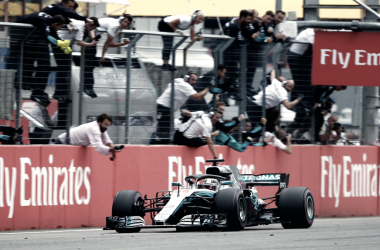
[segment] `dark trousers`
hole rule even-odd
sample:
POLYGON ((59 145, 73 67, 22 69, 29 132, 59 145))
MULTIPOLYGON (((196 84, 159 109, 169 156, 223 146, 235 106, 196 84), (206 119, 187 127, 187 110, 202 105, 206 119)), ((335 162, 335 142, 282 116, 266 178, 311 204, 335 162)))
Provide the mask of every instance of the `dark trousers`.
POLYGON ((94 84, 94 78, 93 71, 95 67, 98 63, 96 59, 96 46, 93 46, 89 47, 85 47, 85 69, 84 67, 85 72, 84 76, 85 86, 91 89, 93 88, 94 84))
POLYGON ((157 135, 160 139, 160 142, 156 144, 168 144, 170 141, 170 118, 171 120, 170 113, 170 108, 165 107, 159 104, 157 104, 157 135))
MULTIPOLYGON (((174 37, 166 36, 162 36, 163 43, 162 58, 164 60, 168 60, 170 59, 170 55, 173 45, 174 37)), ((158 30, 162 32, 174 32, 174 30, 166 23, 162 20, 159 22, 158 26, 158 30)))
POLYGON ((303 100, 292 110, 296 112, 295 120, 288 127, 288 132, 292 134, 295 129, 300 129, 300 134, 307 130, 311 128, 312 114, 311 109, 315 102, 314 97, 314 86, 311 85, 312 61, 312 57, 311 50, 307 50, 304 55, 300 55, 289 51, 288 54, 288 61, 290 68, 292 76, 295 82, 295 87, 291 93, 291 99, 293 100, 297 98, 299 94, 303 94, 304 96, 303 100))
POLYGON ((311 84, 312 62, 312 54, 306 52, 305 55, 300 55, 295 53, 289 52, 288 55, 288 61, 290 68, 292 76, 295 82, 295 87, 291 93, 291 99, 293 100, 297 98, 300 93, 305 95, 301 103, 296 106, 298 107, 302 107, 313 105, 314 99, 314 94, 313 92, 314 88, 311 84))
MULTIPOLYGON (((56 71, 55 91, 54 96, 57 97, 65 97, 69 98, 70 94, 71 80, 71 59, 72 59, 71 55, 66 55, 61 49, 57 47, 53 47, 53 51, 55 59, 57 64, 56 71)), ((66 102, 58 102, 58 119, 57 128, 64 129, 68 123, 69 117, 69 104, 66 102)))
POLYGON ((230 79, 232 77, 236 74, 239 74, 240 50, 241 49, 234 44, 233 44, 225 50, 224 55, 224 64, 227 68, 226 77, 226 79, 230 79))
POLYGON ((258 48, 256 44, 251 44, 247 46, 247 58, 246 77, 247 89, 252 88, 252 86, 256 70, 257 67, 260 67, 257 62, 258 60, 257 54, 258 52, 257 50, 258 48))
POLYGON ((56 63, 57 63, 56 74, 55 95, 60 96, 66 96, 66 97, 70 95, 71 75, 71 53, 70 55, 66 55, 61 49, 57 47, 53 47, 53 51, 56 63))
POLYGON ((24 44, 24 52, 21 56, 21 42, 30 31, 14 28, 10 29, 10 54, 7 59, 7 69, 16 69, 17 71, 15 85, 17 89, 20 75, 19 68, 19 64, 22 64, 22 85, 29 84, 32 89, 38 89, 43 90, 45 89, 50 71, 50 61, 48 44, 45 37, 41 34, 39 30, 35 30, 33 34, 28 39, 24 44))
POLYGON ((185 137, 183 134, 184 133, 177 130, 175 133, 174 138, 174 144, 181 145, 183 145, 191 147, 198 147, 203 146, 207 144, 206 141, 199 137, 193 138, 190 139, 185 137))
MULTIPOLYGON (((253 128, 254 126, 255 128, 256 124, 260 123, 261 118, 263 117, 262 110, 262 106, 257 105, 256 103, 250 102, 248 103, 247 101, 246 111, 249 119, 250 119, 253 128)), ((274 110, 277 108, 275 107, 267 109, 266 110, 266 117, 268 120, 268 115, 274 110)))

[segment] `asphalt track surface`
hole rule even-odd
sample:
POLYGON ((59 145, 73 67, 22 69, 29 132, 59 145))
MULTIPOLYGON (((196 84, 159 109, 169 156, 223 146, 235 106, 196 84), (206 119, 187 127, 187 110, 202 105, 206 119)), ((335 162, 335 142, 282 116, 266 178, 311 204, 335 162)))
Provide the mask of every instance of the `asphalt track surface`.
POLYGON ((175 229, 144 229, 140 233, 120 234, 113 231, 104 231, 100 228, 67 229, 12 231, 0 232, 0 249, 40 249, 120 249, 178 249, 182 250, 191 249, 297 249, 380 249, 380 217, 362 217, 360 218, 336 218, 316 219, 312 227, 308 229, 284 229, 278 224, 266 226, 250 227, 238 232, 219 231, 187 232, 175 232, 175 229))

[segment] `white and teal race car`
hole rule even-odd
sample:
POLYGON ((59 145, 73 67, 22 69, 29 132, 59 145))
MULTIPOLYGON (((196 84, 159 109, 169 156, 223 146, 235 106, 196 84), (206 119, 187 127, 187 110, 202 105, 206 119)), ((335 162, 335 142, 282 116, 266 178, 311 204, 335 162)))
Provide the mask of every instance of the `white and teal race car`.
POLYGON ((314 201, 311 191, 305 187, 294 187, 288 188, 289 174, 279 173, 272 173, 256 175, 242 175, 235 166, 216 166, 216 162, 221 162, 225 160, 206 160, 210 162, 214 162, 214 166, 207 168, 206 173, 187 176, 184 184, 173 182, 172 186, 177 189, 173 191, 158 191, 155 198, 143 198, 138 191, 128 190, 119 191, 115 196, 112 209, 112 216, 106 218, 106 226, 103 230, 115 230, 120 233, 129 232, 138 232, 143 228, 174 228, 178 231, 193 229, 215 229, 240 230, 250 226, 266 225, 280 222, 284 228, 308 228, 313 224, 314 216, 314 201), (259 198, 255 186, 279 186, 278 190, 272 197, 259 198), (154 225, 146 225, 144 217, 148 212, 154 225), (268 208, 268 205, 274 203, 276 207, 268 208))

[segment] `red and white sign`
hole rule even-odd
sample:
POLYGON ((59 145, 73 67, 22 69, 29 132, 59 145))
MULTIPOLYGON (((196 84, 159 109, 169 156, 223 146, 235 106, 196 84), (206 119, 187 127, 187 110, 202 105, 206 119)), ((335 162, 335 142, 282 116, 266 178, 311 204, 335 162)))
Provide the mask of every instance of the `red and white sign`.
POLYGON ((315 41, 313 49, 312 81, 312 85, 335 85, 358 86, 380 86, 379 78, 380 76, 380 47, 378 44, 380 37, 380 33, 358 32, 315 32, 315 41))
MULTIPOLYGON (((0 147, 0 230, 10 230, 40 228, 67 228, 89 226, 101 227, 105 225, 105 216, 111 216, 114 195, 121 190, 136 190, 150 198, 155 196, 157 191, 172 189, 171 182, 183 182, 187 175, 204 173, 209 164, 205 160, 213 158, 208 147, 190 148, 183 146, 141 146, 127 145, 114 161, 110 161, 109 157, 101 155, 91 147, 84 147, 63 145, 29 146, 5 146, 0 147)), ((315 202, 315 214, 319 217, 344 216, 361 216, 380 215, 380 189, 379 166, 380 146, 294 146, 292 155, 287 154, 272 146, 260 147, 249 147, 243 154, 224 146, 215 146, 220 159, 224 157, 226 165, 236 165, 240 172, 246 174, 275 173, 290 173, 290 187, 303 186, 311 189, 315 202)), ((270 197, 277 191, 277 187, 257 187, 259 197, 270 197)), ((151 223, 149 216, 145 216, 147 224, 151 223)))

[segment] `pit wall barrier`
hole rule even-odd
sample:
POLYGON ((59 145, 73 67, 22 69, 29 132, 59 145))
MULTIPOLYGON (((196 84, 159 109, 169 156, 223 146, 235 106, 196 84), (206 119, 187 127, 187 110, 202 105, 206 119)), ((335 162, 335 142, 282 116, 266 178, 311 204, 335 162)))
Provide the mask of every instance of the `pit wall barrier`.
MULTIPOLYGON (((63 146, 55 145, 37 146, 0 146, 0 230, 9 230, 55 228, 105 227, 105 217, 111 215, 113 197, 118 191, 130 189, 140 191, 143 196, 155 197, 157 191, 171 189, 171 182, 183 182, 187 175, 204 173, 209 164, 204 161, 212 158, 207 146, 195 149, 181 146, 140 146, 128 145, 119 153, 114 161, 110 161, 109 156, 100 155, 91 147, 63 146)), ((280 151, 273 146, 261 147, 250 147, 242 154, 224 146, 215 146, 220 158, 225 158, 225 165, 236 165, 242 173, 290 173, 289 187, 304 186, 311 190, 315 201, 315 213, 317 217, 373 216, 380 215, 379 154, 379 146, 293 146, 293 153, 289 155, 280 151)), ((258 187, 259 197, 273 196, 276 190, 272 187, 258 187)), ((147 223, 151 223, 147 213, 147 223)))

